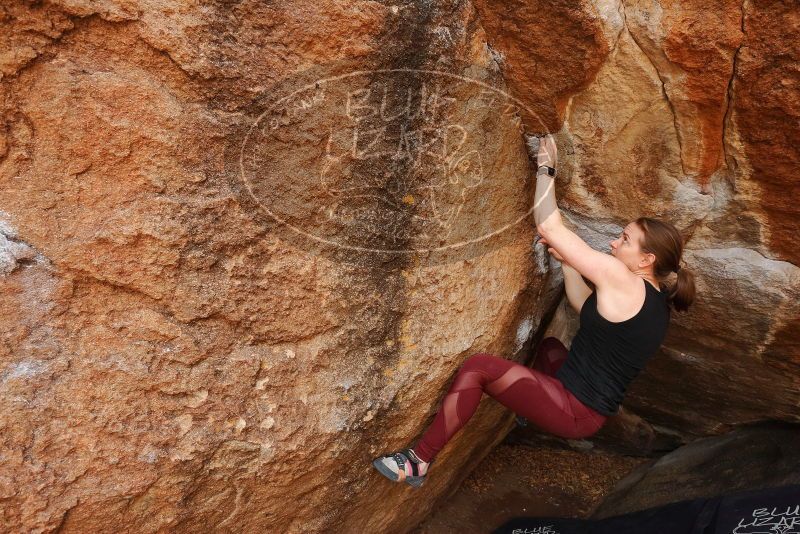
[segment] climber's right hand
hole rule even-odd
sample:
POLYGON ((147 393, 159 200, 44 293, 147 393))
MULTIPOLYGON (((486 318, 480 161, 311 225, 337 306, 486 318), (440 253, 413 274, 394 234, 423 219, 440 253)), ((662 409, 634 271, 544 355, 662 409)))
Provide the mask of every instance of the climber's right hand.
MULTIPOLYGON (((555 259, 561 262, 565 263, 564 258, 553 248, 548 246, 547 250, 555 259)), ((538 243, 543 243, 541 244, 547 245, 549 244, 545 238, 544 237, 540 237, 538 241, 538 243)))

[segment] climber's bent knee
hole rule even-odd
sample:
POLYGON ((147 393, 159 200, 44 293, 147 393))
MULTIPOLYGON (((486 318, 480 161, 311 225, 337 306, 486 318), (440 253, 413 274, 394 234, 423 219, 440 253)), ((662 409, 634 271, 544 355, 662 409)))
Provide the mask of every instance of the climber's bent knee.
POLYGON ((522 366, 515 366, 507 370, 502 376, 486 385, 486 392, 494 397, 502 394, 519 380, 528 379, 538 382, 538 379, 532 374, 530 370, 522 366))
POLYGON ((450 389, 451 392, 457 392, 476 388, 480 389, 487 381, 486 376, 482 371, 466 369, 463 368, 456 376, 450 389))

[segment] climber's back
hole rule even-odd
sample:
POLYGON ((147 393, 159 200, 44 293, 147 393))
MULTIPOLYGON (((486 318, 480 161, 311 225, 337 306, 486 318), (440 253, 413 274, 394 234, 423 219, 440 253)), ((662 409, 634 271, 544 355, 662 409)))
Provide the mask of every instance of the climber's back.
POLYGON ((559 370, 556 376, 580 401, 607 416, 615 414, 629 384, 641 372, 649 358, 655 354, 666 336, 671 314, 665 292, 655 288, 649 281, 640 278, 646 294, 640 310, 633 316, 623 321, 610 321, 599 312, 597 304, 597 292, 593 291, 583 304, 580 314, 580 327, 572 341, 567 361, 559 370))

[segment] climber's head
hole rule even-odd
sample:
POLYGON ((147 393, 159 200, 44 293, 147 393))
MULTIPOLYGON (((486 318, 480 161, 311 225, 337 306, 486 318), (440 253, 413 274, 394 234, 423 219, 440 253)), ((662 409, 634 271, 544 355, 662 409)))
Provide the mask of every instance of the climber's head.
POLYGON ((670 298, 676 310, 683 311, 688 309, 695 297, 694 275, 684 266, 679 267, 682 258, 684 243, 682 236, 675 226, 668 222, 648 217, 641 217, 627 225, 618 238, 611 242, 612 254, 623 262, 633 272, 649 274, 661 283, 673 272, 678 272, 677 282, 670 289, 670 298))

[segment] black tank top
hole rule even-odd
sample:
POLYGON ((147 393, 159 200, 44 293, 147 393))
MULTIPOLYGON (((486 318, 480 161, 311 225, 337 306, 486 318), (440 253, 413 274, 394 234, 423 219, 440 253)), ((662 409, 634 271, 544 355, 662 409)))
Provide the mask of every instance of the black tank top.
POLYGON ((587 406, 607 416, 616 414, 629 384, 641 371, 649 358, 655 354, 665 338, 670 318, 670 311, 665 290, 660 292, 647 281, 642 279, 646 287, 646 295, 643 306, 636 315, 622 322, 610 322, 600 315, 597 309, 596 291, 592 292, 583 304, 580 314, 580 326, 572 341, 567 360, 556 373, 556 377, 579 400, 587 406))

